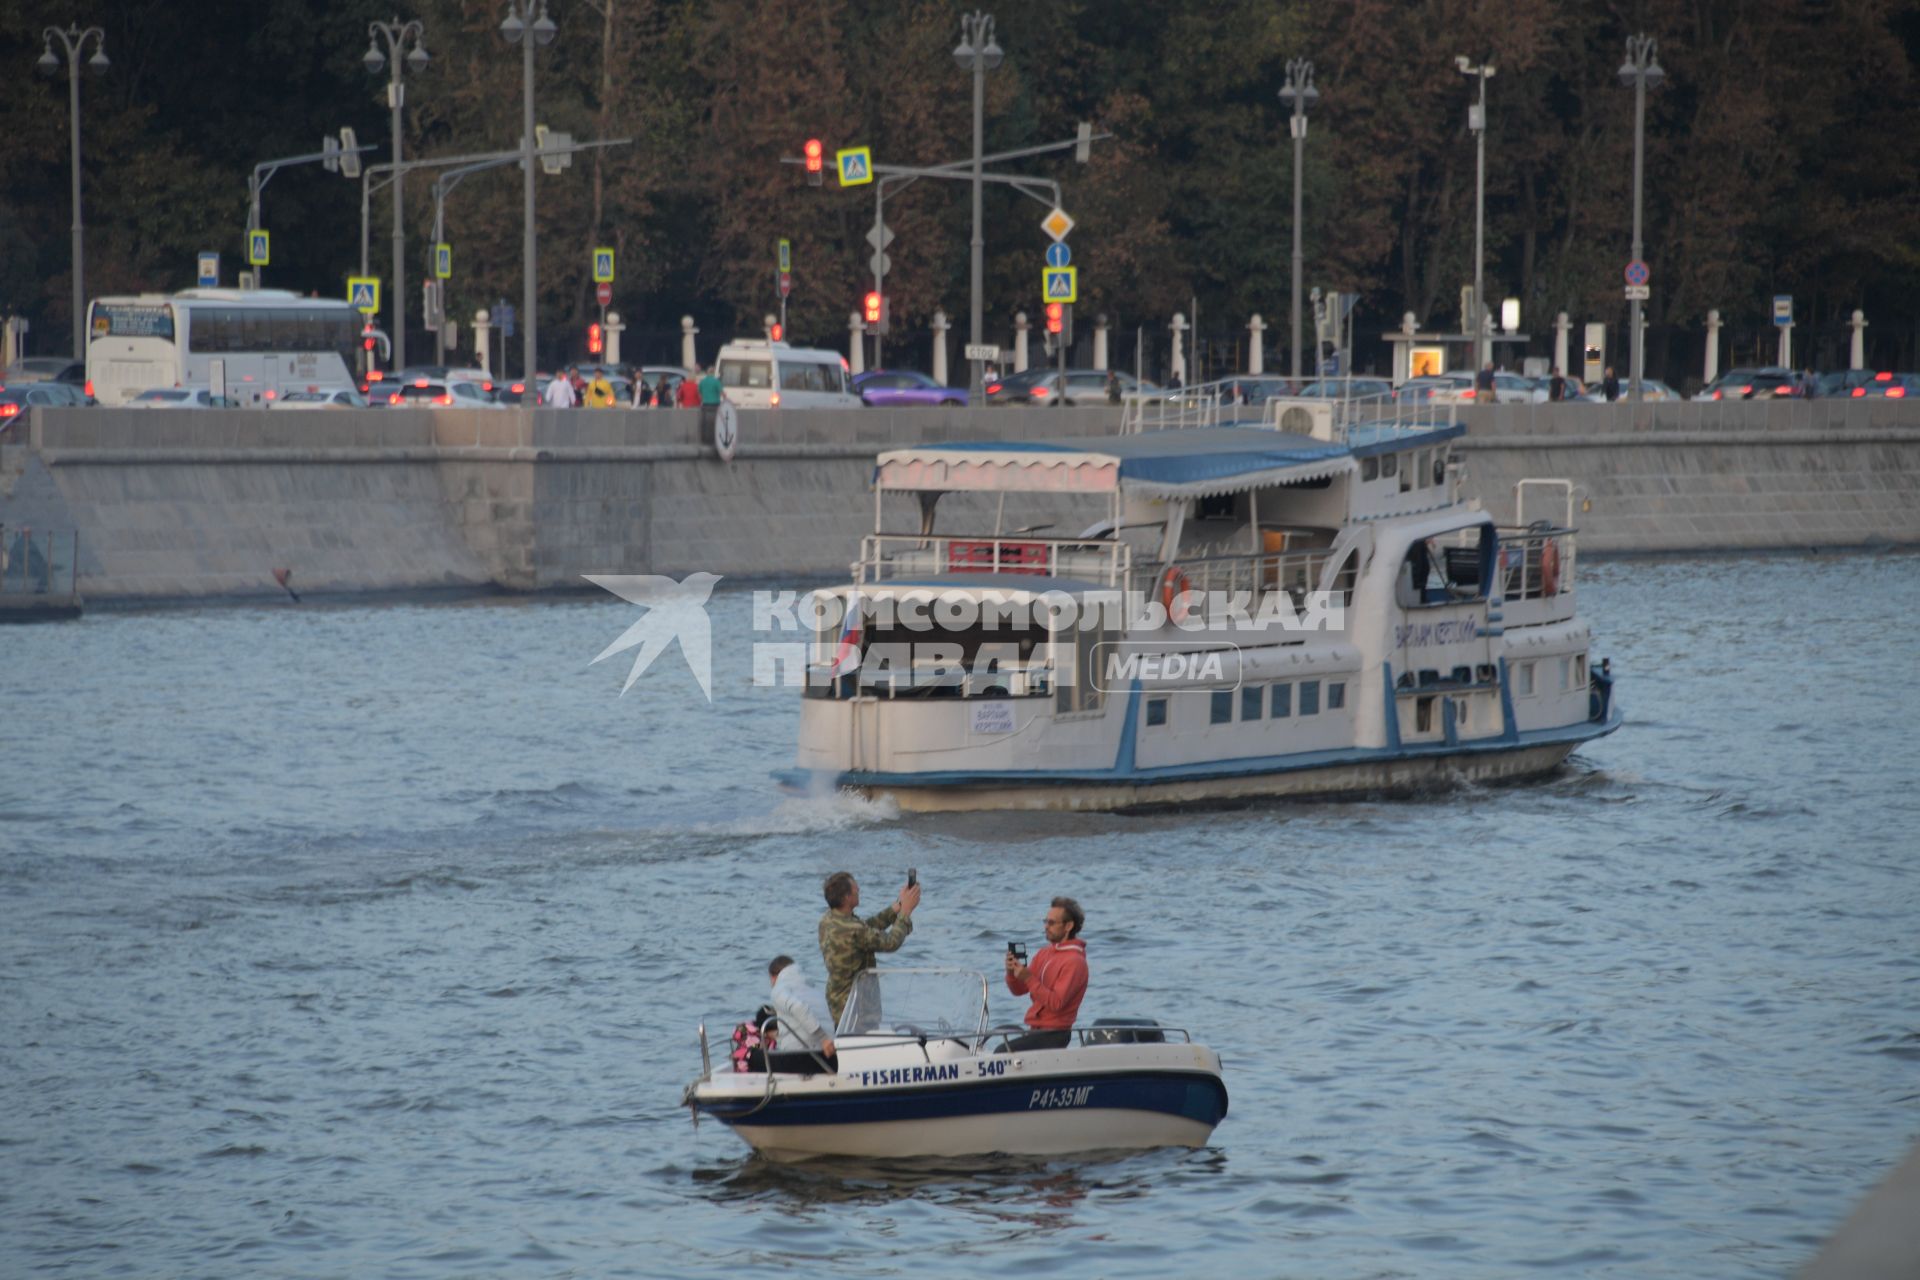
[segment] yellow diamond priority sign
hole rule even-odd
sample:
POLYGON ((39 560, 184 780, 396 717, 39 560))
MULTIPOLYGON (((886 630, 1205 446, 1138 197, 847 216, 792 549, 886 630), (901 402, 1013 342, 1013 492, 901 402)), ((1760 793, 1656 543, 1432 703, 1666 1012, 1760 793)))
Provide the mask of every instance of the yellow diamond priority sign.
POLYGON ((1041 227, 1055 242, 1063 241, 1076 224, 1074 220, 1062 209, 1054 208, 1042 220, 1041 227))

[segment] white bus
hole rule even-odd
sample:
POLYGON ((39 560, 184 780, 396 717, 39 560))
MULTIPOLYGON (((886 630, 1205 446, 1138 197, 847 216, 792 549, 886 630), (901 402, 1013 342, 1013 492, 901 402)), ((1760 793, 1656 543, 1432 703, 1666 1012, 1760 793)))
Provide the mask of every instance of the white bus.
POLYGON ((206 288, 177 293, 97 298, 89 305, 86 373, 88 390, 102 406, 119 406, 153 387, 209 386, 211 360, 223 360, 227 395, 243 407, 260 407, 286 390, 355 385, 351 371, 360 347, 362 318, 345 300, 302 297, 287 291, 206 288))

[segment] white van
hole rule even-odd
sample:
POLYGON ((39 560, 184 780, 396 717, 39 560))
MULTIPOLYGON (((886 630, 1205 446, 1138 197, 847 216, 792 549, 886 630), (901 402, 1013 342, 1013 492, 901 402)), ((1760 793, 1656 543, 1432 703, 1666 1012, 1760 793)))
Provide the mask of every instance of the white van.
POLYGON ((863 402, 851 388, 846 362, 836 351, 799 348, 759 339, 741 339, 723 345, 716 362, 726 399, 742 408, 859 408, 863 402))

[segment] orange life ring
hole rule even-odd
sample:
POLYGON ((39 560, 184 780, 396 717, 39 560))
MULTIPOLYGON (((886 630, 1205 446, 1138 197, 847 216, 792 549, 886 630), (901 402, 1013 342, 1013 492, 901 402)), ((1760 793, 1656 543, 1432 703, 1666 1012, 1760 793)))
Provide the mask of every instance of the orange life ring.
POLYGON ((1177 566, 1169 566, 1161 578, 1161 599, 1169 620, 1176 624, 1182 623, 1190 616, 1191 610, 1189 599, 1191 591, 1190 578, 1177 566))
POLYGON ((1540 557, 1540 566, 1543 594, 1547 596, 1557 595, 1559 588, 1559 559, 1556 541, 1550 539, 1543 542, 1540 557))

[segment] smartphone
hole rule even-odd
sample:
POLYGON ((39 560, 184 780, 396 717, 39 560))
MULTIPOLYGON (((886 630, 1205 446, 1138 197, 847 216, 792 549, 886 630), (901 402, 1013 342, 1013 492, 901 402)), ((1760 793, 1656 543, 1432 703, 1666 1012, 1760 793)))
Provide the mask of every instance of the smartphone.
POLYGON ((1017 942, 1008 942, 1008 954, 1018 961, 1024 963, 1028 957, 1025 945, 1017 942))
POLYGON ((908 872, 907 883, 908 887, 917 887, 917 868, 910 867, 908 872))

